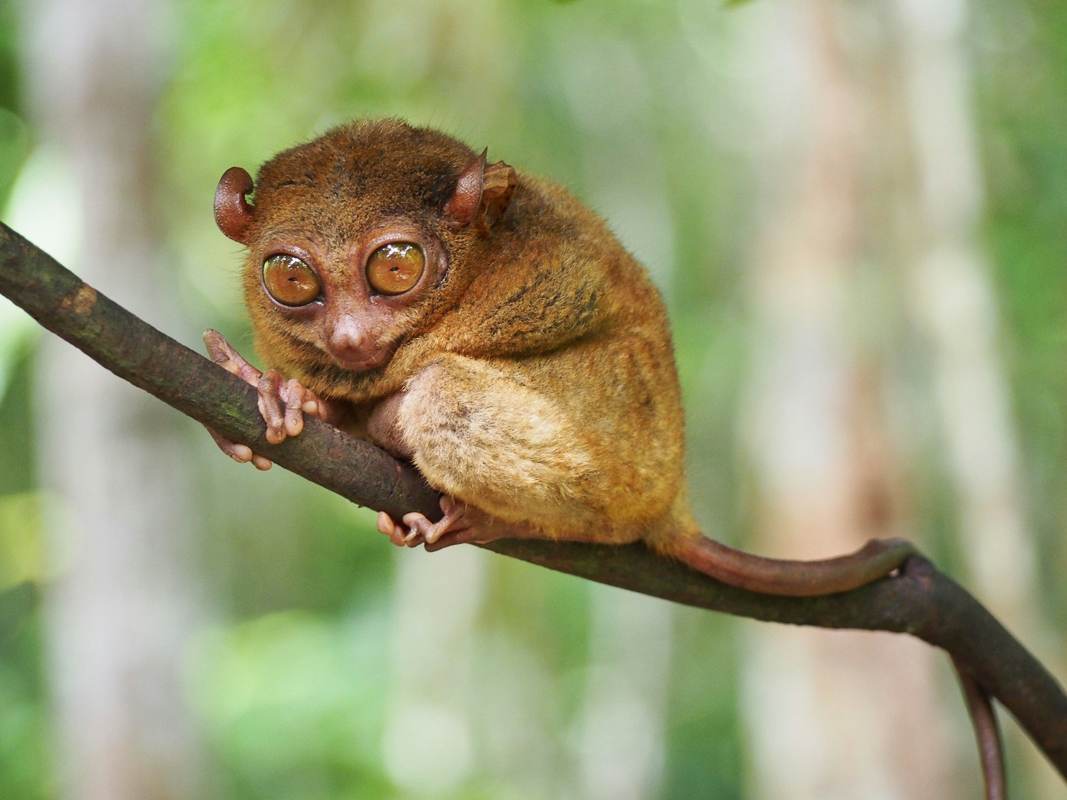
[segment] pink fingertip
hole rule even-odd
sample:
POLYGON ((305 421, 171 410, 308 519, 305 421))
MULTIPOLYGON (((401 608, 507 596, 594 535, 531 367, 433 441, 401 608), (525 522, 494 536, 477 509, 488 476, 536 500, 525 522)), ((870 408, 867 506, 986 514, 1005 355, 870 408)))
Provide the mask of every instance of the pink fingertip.
POLYGON ((427 519, 424 515, 418 512, 410 512, 402 517, 402 521, 409 527, 413 527, 416 522, 427 519))
POLYGON ((233 446, 231 453, 230 452, 231 458, 240 463, 246 463, 252 458, 253 454, 251 448, 241 444, 238 444, 233 446))
POLYGON ((302 405, 302 411, 314 416, 318 416, 319 410, 317 401, 313 400, 307 400, 302 405))
POLYGON ((381 533, 391 536, 395 531, 395 526, 391 518, 385 511, 378 513, 377 520, 377 530, 381 533))
POLYGON ((267 458, 253 454, 252 459, 253 464, 259 471, 266 471, 270 469, 273 463, 267 458))

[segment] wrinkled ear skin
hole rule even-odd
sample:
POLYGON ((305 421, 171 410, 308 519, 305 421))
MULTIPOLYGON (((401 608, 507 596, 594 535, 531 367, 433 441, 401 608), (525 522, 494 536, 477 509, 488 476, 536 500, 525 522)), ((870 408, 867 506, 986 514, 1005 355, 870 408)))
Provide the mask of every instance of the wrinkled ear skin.
POLYGON ((488 233, 490 226, 502 217, 506 210, 517 185, 517 177, 514 169, 502 161, 486 166, 487 151, 483 151, 459 177, 455 191, 445 206, 444 212, 459 227, 471 226, 484 233, 488 233))
POLYGON ((240 167, 230 167, 224 174, 217 185, 214 203, 214 213, 216 222, 219 228, 227 237, 244 245, 248 245, 248 231, 253 221, 253 208, 247 203, 246 196, 254 190, 253 180, 247 171, 240 167))
POLYGON ((444 212, 458 227, 464 227, 473 221, 481 203, 483 191, 484 172, 487 150, 483 152, 459 177, 453 194, 444 207, 444 212))
POLYGON ((491 225, 502 217, 506 211, 517 186, 517 176, 514 169, 501 160, 486 167, 484 171, 482 202, 485 224, 491 225))

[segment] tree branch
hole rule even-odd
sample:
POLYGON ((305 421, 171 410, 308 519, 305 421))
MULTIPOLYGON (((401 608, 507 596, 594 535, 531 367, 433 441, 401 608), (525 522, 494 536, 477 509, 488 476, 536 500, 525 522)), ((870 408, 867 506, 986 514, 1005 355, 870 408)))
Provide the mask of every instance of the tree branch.
MULTIPOLYGON (((899 575, 847 593, 797 599, 735 589, 654 554, 640 544, 617 546, 530 540, 500 540, 484 546, 495 552, 570 574, 684 604, 765 621, 830 628, 877 630, 910 634, 949 652, 983 687, 1007 707, 1063 777, 1067 778, 1067 696, 1054 678, 981 604, 924 558, 910 558, 899 575)), ((254 388, 137 318, 89 286, 9 228, 0 223, 0 291, 42 324, 113 372, 193 418, 253 448, 287 469, 356 503, 397 516, 417 510, 433 518, 439 517, 438 496, 411 467, 400 463, 377 448, 309 417, 303 433, 276 446, 267 443, 254 388)))

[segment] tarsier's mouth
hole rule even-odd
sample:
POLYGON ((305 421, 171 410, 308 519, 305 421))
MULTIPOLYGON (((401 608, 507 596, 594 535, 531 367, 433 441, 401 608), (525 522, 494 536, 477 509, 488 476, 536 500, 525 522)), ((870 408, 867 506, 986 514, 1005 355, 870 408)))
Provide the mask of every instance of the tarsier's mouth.
POLYGON ((334 363, 343 370, 353 372, 368 372, 382 367, 390 361, 397 349, 397 344, 390 343, 372 348, 365 349, 361 348, 355 352, 351 350, 336 350, 325 348, 334 363))
POLYGON ((369 371, 385 365, 391 358, 393 354, 392 349, 384 349, 364 358, 344 358, 335 354, 331 354, 337 364, 345 370, 361 372, 369 371))

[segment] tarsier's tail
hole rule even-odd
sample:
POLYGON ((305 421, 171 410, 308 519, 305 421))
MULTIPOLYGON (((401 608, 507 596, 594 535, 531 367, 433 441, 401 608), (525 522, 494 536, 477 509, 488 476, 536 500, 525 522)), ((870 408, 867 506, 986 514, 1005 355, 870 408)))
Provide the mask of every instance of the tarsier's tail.
MULTIPOLYGON (((909 557, 919 553, 911 543, 902 539, 871 540, 863 548, 846 556, 816 561, 782 560, 761 557, 732 548, 702 536, 687 536, 671 542, 671 555, 692 568, 731 586, 757 592, 779 595, 801 597, 831 594, 855 589, 890 575, 900 568, 909 557)), ((971 676, 965 665, 953 658, 953 664, 962 685, 978 743, 986 800, 1006 800, 1006 789, 1002 741, 989 693, 971 676)))
POLYGON ((918 552, 911 543, 903 539, 872 540, 855 553, 840 557, 816 561, 785 560, 760 557, 727 546, 703 536, 683 537, 672 545, 673 555, 692 568, 732 586, 758 592, 790 596, 812 596, 836 593, 858 588, 888 575, 900 567, 908 557, 918 552))

